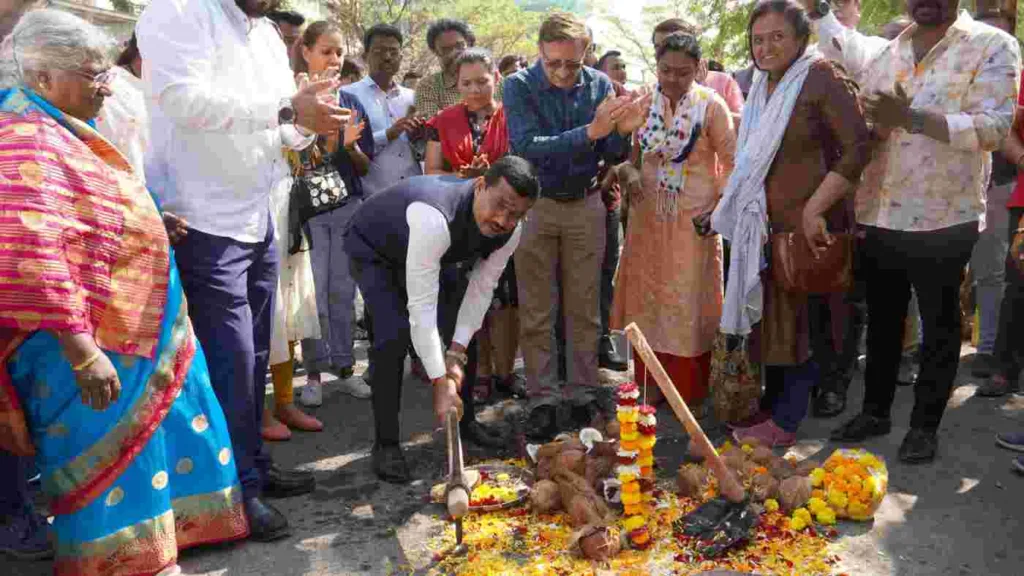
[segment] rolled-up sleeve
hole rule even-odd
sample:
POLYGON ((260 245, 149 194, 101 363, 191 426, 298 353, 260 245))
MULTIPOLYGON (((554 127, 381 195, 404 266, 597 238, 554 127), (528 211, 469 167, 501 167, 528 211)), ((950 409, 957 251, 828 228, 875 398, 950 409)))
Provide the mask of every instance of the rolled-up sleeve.
POLYGON ((1017 106, 1021 65, 1021 57, 1018 45, 1010 36, 994 35, 986 52, 980 60, 981 64, 969 85, 964 100, 964 107, 960 113, 946 115, 951 147, 965 151, 997 151, 1009 133, 1017 106))
MULTIPOLYGON (((163 113, 172 121, 194 130, 240 134, 253 133, 277 127, 279 99, 269 93, 262 95, 237 93, 216 78, 211 58, 216 49, 212 24, 203 3, 183 0, 165 0, 151 3, 144 12, 136 28, 140 51, 143 57, 143 70, 149 96, 155 100, 163 113)), ((292 139, 282 134, 282 139, 292 139)), ((291 144, 301 143, 300 139, 291 144)))
POLYGON ((882 37, 864 35, 856 30, 847 28, 831 12, 814 22, 819 41, 818 45, 820 50, 828 59, 841 64, 854 80, 860 81, 869 64, 886 49, 890 41, 882 37))

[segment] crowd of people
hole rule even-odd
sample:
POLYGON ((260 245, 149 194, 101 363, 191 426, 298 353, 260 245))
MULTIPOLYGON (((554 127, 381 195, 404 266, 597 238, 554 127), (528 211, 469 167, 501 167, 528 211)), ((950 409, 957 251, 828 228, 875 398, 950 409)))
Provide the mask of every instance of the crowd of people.
MULTIPOLYGON (((791 447, 807 414, 831 418, 844 412, 862 337, 866 331, 865 395, 861 409, 831 434, 834 441, 856 443, 887 433, 908 341, 918 348, 913 413, 898 458, 905 464, 932 462, 938 454, 938 431, 960 365, 964 271, 971 270, 980 326, 974 373, 988 378, 977 394, 996 397, 1018 391, 1024 316, 1024 152, 1020 50, 1005 13, 960 13, 954 0, 906 0, 907 14, 871 37, 859 31, 859 0, 761 0, 747 23, 750 66, 729 74, 705 56, 698 27, 675 17, 652 29, 656 83, 629 88, 628 62, 617 49, 598 55, 591 31, 573 14, 551 13, 539 28, 536 58, 490 54, 465 22, 443 19, 431 24, 425 39, 439 66, 434 74, 400 73, 407 37, 391 23, 367 27, 360 54, 346 54, 342 29, 328 21, 310 22, 265 0, 150 2, 120 53, 101 29, 52 8, 26 12, 0 45, 0 390, 0 551, 25 559, 53 558, 57 575, 176 574, 179 549, 234 540, 272 541, 291 534, 288 519, 267 500, 314 491, 313 474, 276 466, 264 444, 324 428, 310 410, 323 404, 325 387, 370 406, 375 420, 372 469, 384 481, 403 483, 413 479, 401 447, 401 398, 407 356, 417 376, 430 383, 438 422, 457 410, 464 439, 492 449, 509 445, 506 429, 477 422, 474 405, 508 397, 526 398, 525 434, 541 439, 606 418, 609 407, 597 370, 626 371, 629 355, 613 332, 637 322, 684 399, 699 413, 711 395, 728 404, 721 359, 741 355, 756 377, 754 397, 722 411, 736 441, 791 447), (371 340, 368 370, 357 375, 353 341, 359 332, 371 340), (33 509, 29 480, 38 473, 52 526, 33 509), (295 392, 297 349, 308 383, 295 392), (273 388, 272 408, 264 409, 268 376, 273 388), (525 380, 514 368, 521 350, 525 380), (920 337, 906 337, 916 318, 920 337)), ((1023 429, 998 435, 998 444, 1024 453, 1023 429)), ((633 377, 646 380, 648 368, 637 358, 633 377)))

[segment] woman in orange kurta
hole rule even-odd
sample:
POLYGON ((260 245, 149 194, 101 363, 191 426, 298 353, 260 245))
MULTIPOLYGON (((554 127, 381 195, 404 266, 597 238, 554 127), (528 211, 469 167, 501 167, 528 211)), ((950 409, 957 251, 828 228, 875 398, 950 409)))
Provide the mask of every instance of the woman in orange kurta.
MULTIPOLYGON (((619 328, 633 321, 639 326, 687 402, 700 402, 707 394, 711 349, 719 323, 723 296, 722 241, 717 235, 702 235, 704 224, 717 203, 723 185, 732 168, 735 144, 733 123, 726 103, 712 90, 693 82, 701 60, 701 48, 695 37, 676 33, 665 40, 656 53, 658 79, 646 123, 636 133, 632 163, 619 167, 619 176, 629 195, 630 217, 616 285, 611 324, 619 328)), ((637 358, 635 369, 637 382, 643 382, 645 366, 637 358)))

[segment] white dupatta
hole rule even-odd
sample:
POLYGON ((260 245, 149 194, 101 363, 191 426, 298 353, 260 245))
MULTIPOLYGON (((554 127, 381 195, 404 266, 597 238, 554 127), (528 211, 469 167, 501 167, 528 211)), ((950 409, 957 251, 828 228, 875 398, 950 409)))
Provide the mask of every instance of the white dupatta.
POLYGON ((730 176, 720 202, 712 216, 712 227, 731 243, 730 266, 720 328, 723 333, 744 336, 749 334, 752 326, 761 320, 763 307, 763 289, 760 278, 764 248, 768 235, 768 222, 765 181, 788 125, 795 104, 811 66, 824 57, 811 45, 789 68, 769 99, 767 92, 769 75, 756 69, 752 87, 742 115, 734 170, 730 176))

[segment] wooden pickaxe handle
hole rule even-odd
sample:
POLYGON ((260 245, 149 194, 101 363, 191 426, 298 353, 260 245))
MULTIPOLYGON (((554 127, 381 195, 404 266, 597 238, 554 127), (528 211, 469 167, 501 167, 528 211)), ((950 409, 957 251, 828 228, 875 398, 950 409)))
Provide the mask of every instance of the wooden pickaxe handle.
POLYGON ((746 496, 744 488, 724 462, 691 412, 641 331, 635 323, 630 323, 625 329, 625 333, 649 370, 678 418, 701 452, 706 455, 708 466, 718 479, 720 492, 729 500, 737 503, 743 501, 746 496))
POLYGON ((445 421, 446 428, 449 462, 449 474, 446 501, 449 515, 456 519, 460 519, 469 512, 469 489, 466 482, 459 426, 459 415, 457 407, 452 407, 445 421))

